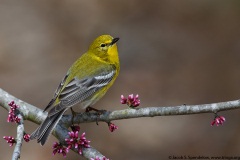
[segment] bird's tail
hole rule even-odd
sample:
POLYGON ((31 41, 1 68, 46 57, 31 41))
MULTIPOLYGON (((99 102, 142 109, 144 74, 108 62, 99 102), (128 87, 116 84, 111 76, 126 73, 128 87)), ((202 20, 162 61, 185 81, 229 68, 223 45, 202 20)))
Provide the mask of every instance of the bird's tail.
POLYGON ((40 126, 31 134, 30 138, 31 140, 34 139, 38 138, 37 139, 38 144, 40 142, 41 145, 44 145, 48 138, 50 134, 57 124, 66 110, 68 109, 66 108, 62 110, 51 116, 48 116, 40 126))

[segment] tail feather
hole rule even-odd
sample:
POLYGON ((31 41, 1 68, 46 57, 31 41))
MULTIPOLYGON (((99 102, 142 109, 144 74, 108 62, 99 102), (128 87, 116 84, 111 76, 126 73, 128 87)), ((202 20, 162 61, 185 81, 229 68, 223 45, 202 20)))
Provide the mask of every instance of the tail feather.
POLYGON ((37 138, 37 142, 41 144, 42 145, 44 145, 52 131, 55 127, 61 118, 64 113, 67 109, 67 108, 64 109, 58 112, 54 115, 50 117, 48 116, 40 126, 31 134, 30 139, 34 139, 37 138))
POLYGON ((38 136, 40 125, 30 136, 30 140, 36 139, 38 136))

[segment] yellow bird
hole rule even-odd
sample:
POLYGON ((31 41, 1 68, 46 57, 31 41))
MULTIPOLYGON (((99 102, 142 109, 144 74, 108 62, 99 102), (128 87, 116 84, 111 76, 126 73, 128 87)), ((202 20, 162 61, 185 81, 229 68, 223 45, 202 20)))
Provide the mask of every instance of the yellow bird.
POLYGON ((45 111, 49 108, 51 108, 49 112, 47 117, 41 125, 31 134, 30 139, 35 139, 36 137, 39 144, 44 145, 46 141, 50 134, 57 124, 66 110, 77 104, 80 104, 81 108, 84 109, 93 105, 100 99, 104 96, 108 89, 111 87, 118 75, 120 70, 120 66, 117 47, 116 43, 120 38, 114 38, 109 35, 102 35, 95 39, 90 46, 88 51, 84 54, 71 66, 66 75, 61 82, 58 87, 52 99, 49 103, 44 110, 45 111))

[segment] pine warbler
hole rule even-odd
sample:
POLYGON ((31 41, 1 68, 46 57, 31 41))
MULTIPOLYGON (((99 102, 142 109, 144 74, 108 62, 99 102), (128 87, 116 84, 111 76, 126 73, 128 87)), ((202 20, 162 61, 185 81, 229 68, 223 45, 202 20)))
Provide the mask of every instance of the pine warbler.
POLYGON ((66 110, 77 104, 80 104, 81 108, 84 109, 93 105, 100 99, 104 96, 107 91, 112 85, 117 77, 119 73, 120 67, 117 47, 116 43, 120 38, 114 38, 109 35, 102 35, 95 39, 93 43, 90 46, 88 51, 84 54, 71 66, 66 75, 61 82, 58 87, 52 99, 49 103, 44 110, 45 111, 49 108, 51 108, 46 119, 44 121, 31 135, 30 139, 35 139, 36 137, 39 144, 44 145, 46 141, 50 134, 57 124, 66 110))

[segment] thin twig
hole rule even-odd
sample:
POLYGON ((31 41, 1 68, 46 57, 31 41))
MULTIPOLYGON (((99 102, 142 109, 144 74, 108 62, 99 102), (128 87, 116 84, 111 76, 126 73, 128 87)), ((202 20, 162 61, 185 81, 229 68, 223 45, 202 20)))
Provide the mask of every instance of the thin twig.
POLYGON ((20 159, 21 150, 22 142, 23 144, 24 129, 24 123, 23 116, 20 114, 16 115, 18 116, 19 119, 20 117, 20 121, 17 126, 17 131, 16 144, 13 152, 12 159, 12 160, 16 160, 20 159))

